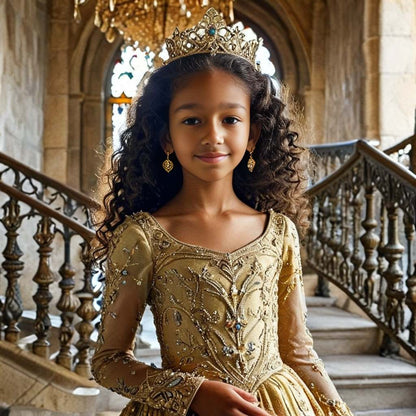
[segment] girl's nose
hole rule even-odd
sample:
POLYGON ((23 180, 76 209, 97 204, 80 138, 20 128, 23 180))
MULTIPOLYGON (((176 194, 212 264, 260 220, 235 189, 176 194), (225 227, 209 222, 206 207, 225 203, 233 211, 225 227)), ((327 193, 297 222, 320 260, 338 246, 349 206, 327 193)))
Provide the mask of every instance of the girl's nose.
POLYGON ((206 133, 203 138, 203 144, 223 144, 224 140, 223 136, 221 132, 221 128, 214 123, 210 123, 207 127, 206 133))

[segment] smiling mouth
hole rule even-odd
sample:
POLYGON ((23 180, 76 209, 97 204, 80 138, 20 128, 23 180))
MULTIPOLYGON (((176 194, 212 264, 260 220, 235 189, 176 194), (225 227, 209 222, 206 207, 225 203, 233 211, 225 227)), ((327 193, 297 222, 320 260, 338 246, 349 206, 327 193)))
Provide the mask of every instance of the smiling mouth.
POLYGON ((229 154, 205 154, 203 155, 196 155, 196 157, 204 162, 214 164, 220 162, 229 156, 227 155, 229 154))

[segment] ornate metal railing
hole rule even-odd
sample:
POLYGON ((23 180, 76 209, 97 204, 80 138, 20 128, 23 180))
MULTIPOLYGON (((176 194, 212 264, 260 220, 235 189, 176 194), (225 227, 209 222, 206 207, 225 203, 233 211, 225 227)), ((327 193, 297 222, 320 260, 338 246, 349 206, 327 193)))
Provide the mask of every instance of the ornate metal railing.
POLYGON ((355 145, 355 152, 340 169, 311 187, 308 191, 312 202, 312 222, 307 243, 308 263, 318 274, 319 280, 318 290, 322 296, 326 294, 325 278, 340 288, 385 332, 380 352, 385 355, 397 353, 400 344, 416 360, 416 270, 414 262, 416 258, 415 235, 416 211, 416 175, 364 141, 357 141, 355 145))
POLYGON ((346 161, 354 152, 357 140, 351 140, 353 141, 340 142, 327 144, 309 145, 308 148, 310 152, 310 171, 311 185, 317 182, 322 178, 326 177, 343 165, 346 161))
POLYGON ((398 162, 406 167, 413 172, 416 172, 416 134, 408 138, 385 150, 384 149, 384 153, 388 155, 398 162))
MULTIPOLYGON (((310 151, 310 172, 311 184, 315 183, 339 169, 354 152, 356 144, 358 140, 351 141, 312 145, 307 146, 310 151)), ((406 139, 387 149, 382 151, 394 160, 411 170, 412 172, 416 172, 416 134, 406 139)), ((375 146, 379 143, 375 141, 368 142, 375 146)))
POLYGON ((0 153, 0 181, 19 190, 23 193, 54 208, 56 210, 61 212, 67 217, 82 223, 87 227, 91 227, 91 208, 98 208, 98 204, 92 199, 86 195, 59 182, 2 153, 0 153))
POLYGON ((92 344, 91 335, 94 329, 93 321, 98 314, 93 302, 98 295, 93 286, 93 264, 90 254, 90 243, 94 235, 91 222, 91 210, 98 206, 93 200, 83 194, 47 177, 0 152, 0 196, 3 202, 3 215, 0 219, 5 229, 5 239, 4 260, 2 264, 7 285, 1 306, 1 329, 5 341, 17 344, 20 338, 20 324, 24 307, 21 294, 21 281, 24 277, 24 286, 28 285, 27 279, 31 277, 35 286, 34 304, 30 308, 36 310, 36 317, 33 323, 32 333, 36 338, 31 345, 32 353, 50 359, 50 334, 51 326, 50 307, 54 306, 60 313, 61 321, 58 338, 59 347, 54 357, 55 361, 62 366, 90 378, 89 352, 92 344), (21 247, 28 247, 27 230, 35 228, 33 237, 38 247, 37 270, 33 276, 27 276, 29 267, 22 260, 23 252, 21 247), (52 305, 53 297, 50 289, 60 277, 59 288, 53 288, 55 292, 60 289, 59 299, 52 305), (51 255, 55 258, 60 257, 62 262, 57 274, 51 267, 51 255))

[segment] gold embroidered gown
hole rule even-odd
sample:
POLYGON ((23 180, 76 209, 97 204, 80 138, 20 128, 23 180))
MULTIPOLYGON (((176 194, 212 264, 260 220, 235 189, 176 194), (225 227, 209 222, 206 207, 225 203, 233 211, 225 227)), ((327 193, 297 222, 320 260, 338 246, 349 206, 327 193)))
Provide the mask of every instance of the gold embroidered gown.
POLYGON ((345 403, 341 401, 321 362, 314 351, 311 337, 305 325, 306 311, 301 272, 298 237, 294 224, 284 215, 269 211, 268 223, 265 231, 259 238, 232 253, 223 253, 178 241, 163 229, 152 215, 142 212, 127 218, 117 229, 110 247, 100 334, 92 365, 95 378, 102 385, 132 399, 120 415, 170 416, 191 414, 190 405, 198 388, 205 378, 232 384, 256 395, 261 406, 272 415, 285 416, 311 416, 352 415, 345 403), (146 302, 151 306, 162 356, 162 370, 140 363, 133 355, 135 333, 143 314, 146 302))

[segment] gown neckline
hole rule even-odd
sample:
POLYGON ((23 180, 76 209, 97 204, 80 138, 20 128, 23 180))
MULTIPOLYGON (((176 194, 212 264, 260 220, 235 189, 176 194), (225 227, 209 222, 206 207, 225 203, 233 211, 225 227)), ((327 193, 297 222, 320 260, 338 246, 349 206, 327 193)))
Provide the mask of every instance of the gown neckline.
POLYGON ((150 212, 146 212, 147 216, 152 220, 160 231, 170 239, 179 244, 183 246, 189 247, 198 250, 211 253, 222 256, 228 256, 235 255, 242 251, 246 250, 260 242, 265 238, 271 229, 272 221, 273 210, 269 209, 267 212, 268 215, 266 220, 266 224, 265 228, 261 234, 253 240, 234 250, 225 252, 216 250, 198 245, 185 242, 178 239, 168 232, 150 212))

